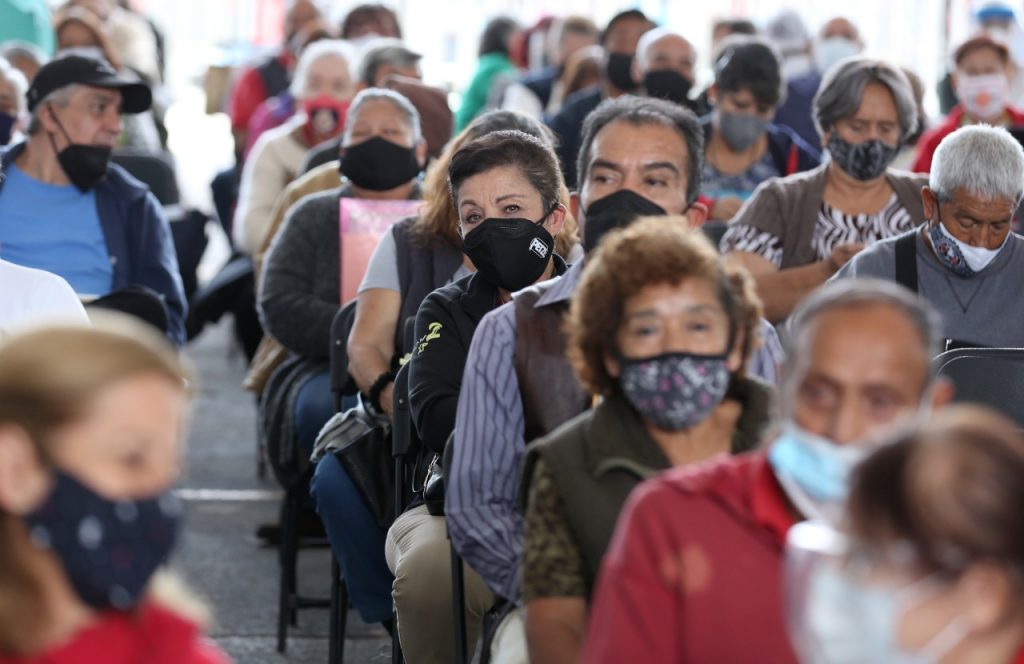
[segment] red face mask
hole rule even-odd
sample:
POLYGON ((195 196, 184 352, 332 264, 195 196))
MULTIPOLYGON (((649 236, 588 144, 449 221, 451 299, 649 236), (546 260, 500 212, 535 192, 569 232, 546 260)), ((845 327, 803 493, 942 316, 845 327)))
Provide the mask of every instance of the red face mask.
POLYGON ((343 131, 350 102, 339 100, 327 93, 323 93, 314 98, 302 101, 302 108, 308 118, 303 127, 303 135, 306 143, 311 147, 340 135, 343 131))

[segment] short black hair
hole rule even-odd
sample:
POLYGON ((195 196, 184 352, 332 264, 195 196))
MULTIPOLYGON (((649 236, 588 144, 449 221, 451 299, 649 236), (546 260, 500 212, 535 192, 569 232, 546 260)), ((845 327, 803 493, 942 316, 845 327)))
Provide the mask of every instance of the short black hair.
POLYGON ((704 151, 704 133, 699 121, 692 111, 678 104, 661 99, 627 95, 606 100, 587 116, 584 122, 581 135, 581 144, 577 159, 578 187, 581 188, 588 175, 592 144, 600 131, 613 122, 623 121, 635 126, 660 125, 672 128, 677 131, 684 140, 687 148, 687 186, 686 197, 687 203, 692 204, 697 198, 701 185, 704 151))
POLYGON ((775 106, 784 98, 785 85, 781 71, 781 60, 775 48, 763 38, 747 36, 731 36, 723 46, 714 66, 715 84, 719 92, 732 93, 748 90, 760 104, 775 106))
POLYGON ((647 22, 653 26, 654 22, 649 19, 640 9, 631 9, 620 12, 612 17, 604 28, 600 33, 599 38, 599 43, 603 46, 612 30, 621 22, 629 20, 638 20, 647 22))
POLYGON ((510 52, 510 39, 520 28, 518 22, 508 17, 497 17, 488 22, 481 36, 478 55, 482 56, 493 53, 499 53, 508 56, 510 52))
POLYGON ((502 130, 489 133, 466 144, 453 155, 448 170, 449 191, 453 202, 457 207, 457 191, 469 177, 501 167, 515 167, 538 193, 545 209, 549 209, 558 203, 563 184, 557 157, 550 146, 535 136, 516 130, 502 130))

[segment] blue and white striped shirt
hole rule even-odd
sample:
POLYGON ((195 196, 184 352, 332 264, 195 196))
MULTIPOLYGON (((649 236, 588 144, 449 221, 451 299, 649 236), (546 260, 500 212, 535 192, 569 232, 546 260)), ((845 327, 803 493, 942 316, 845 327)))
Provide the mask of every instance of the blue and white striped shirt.
MULTIPOLYGON (((523 404, 515 368, 516 326, 514 303, 508 303, 484 315, 475 331, 468 355, 457 408, 452 465, 447 485, 445 510, 451 539, 460 556, 476 571, 497 595, 518 602, 520 595, 520 565, 522 553, 522 517, 517 507, 520 461, 525 448, 523 404)), ((764 345, 751 359, 748 372, 774 384, 782 350, 774 328, 763 320, 762 329, 764 345)), ((573 265, 536 303, 538 307, 569 300, 579 284, 583 266, 582 260, 573 265)))

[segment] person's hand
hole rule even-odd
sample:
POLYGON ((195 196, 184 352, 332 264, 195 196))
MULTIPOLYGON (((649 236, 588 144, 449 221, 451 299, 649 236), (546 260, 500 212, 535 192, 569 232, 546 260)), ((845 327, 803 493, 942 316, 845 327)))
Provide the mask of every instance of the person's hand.
POLYGON ((733 218, 742 206, 743 201, 737 197, 730 196, 714 199, 709 215, 712 220, 728 221, 733 218))
POLYGON ((864 243, 850 243, 848 244, 841 244, 834 247, 828 259, 830 266, 833 271, 837 271, 841 268, 855 255, 865 248, 864 243))
POLYGON ((391 420, 393 411, 393 396, 394 382, 390 382, 381 392, 378 405, 384 414, 391 420))

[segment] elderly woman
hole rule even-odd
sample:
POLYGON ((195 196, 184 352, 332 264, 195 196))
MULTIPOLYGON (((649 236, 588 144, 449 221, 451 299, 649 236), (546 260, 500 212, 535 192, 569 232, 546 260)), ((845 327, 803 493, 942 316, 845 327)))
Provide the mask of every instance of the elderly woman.
POLYGON ((181 464, 182 424, 186 417, 188 372, 173 349, 154 332, 131 320, 99 321, 96 327, 48 327, 7 339, 0 350, 0 589, 0 662, 72 664, 83 662, 134 664, 144 652, 146 661, 191 664, 221 664, 228 660, 201 636, 202 612, 170 599, 177 594, 155 570, 167 562, 179 529, 182 507, 171 491, 181 464))
POLYGON ((854 471, 843 533, 820 524, 795 526, 789 533, 787 549, 788 622, 795 648, 804 662, 896 662, 925 661, 946 664, 961 662, 1012 663, 1024 661, 1024 596, 1021 573, 1024 539, 1018 520, 1024 507, 1024 441, 1017 425, 998 414, 979 407, 959 406, 944 410, 924 428, 880 448, 854 471))
POLYGON ((265 132, 255 144, 245 163, 240 184, 238 206, 232 231, 235 243, 245 254, 252 254, 258 249, 268 229, 275 200, 296 175, 307 151, 312 147, 342 132, 350 101, 355 93, 355 82, 350 68, 353 58, 350 46, 339 40, 323 40, 314 43, 304 50, 296 67, 290 90, 300 112, 281 125, 265 132))
POLYGON ((578 376, 589 391, 604 398, 597 406, 529 447, 524 460, 521 499, 525 505, 523 587, 530 658, 533 663, 578 661, 585 627, 586 607, 618 515, 629 492, 649 474, 718 454, 753 449, 768 419, 772 388, 746 376, 743 368, 758 340, 760 308, 748 276, 725 265, 701 234, 689 232, 685 220, 640 220, 625 230, 607 237, 587 266, 568 318, 569 353, 578 376))
POLYGON ((720 247, 732 262, 747 268, 753 276, 769 321, 784 320, 809 292, 824 282, 864 246, 899 234, 916 226, 923 217, 920 190, 927 178, 888 169, 905 139, 917 126, 917 110, 910 84, 900 70, 881 61, 854 57, 828 71, 814 100, 815 123, 830 156, 829 162, 808 172, 764 182, 733 219, 720 247))
POLYGON ((808 170, 820 164, 819 152, 808 145, 790 128, 772 124, 771 120, 785 92, 778 55, 769 43, 761 39, 749 37, 733 37, 725 44, 715 64, 715 81, 708 90, 708 99, 714 110, 702 120, 706 132, 704 164, 700 198, 709 209, 709 219, 723 221, 731 219, 759 185, 766 180, 808 170))
POLYGON ((26 111, 26 102, 25 95, 28 86, 24 75, 0 56, 0 146, 16 143, 20 135, 19 122, 26 111))
MULTIPOLYGON (((420 340, 410 362, 409 403, 419 436, 429 450, 440 457, 455 425, 455 415, 466 358, 475 329, 483 315, 511 299, 511 292, 564 273, 567 265, 555 251, 555 239, 563 231, 568 212, 561 200, 562 180, 557 159, 550 145, 537 137, 515 130, 492 132, 463 146, 453 156, 448 171, 451 196, 459 218, 464 252, 478 271, 428 295, 416 315, 416 337, 420 340)), ((451 566, 445 518, 420 504, 400 516, 388 533, 386 553, 389 567, 395 575, 393 590, 403 648, 408 661, 444 664, 454 661, 451 595, 444 590, 450 587, 451 566)), ((467 570, 467 610, 468 648, 472 652, 484 613, 494 604, 494 596, 473 570, 467 570)))
MULTIPOLYGON (((424 203, 420 216, 400 221, 385 235, 373 254, 358 295, 354 326, 348 342, 350 374, 366 397, 364 402, 390 416, 393 400, 393 380, 400 361, 409 350, 402 342, 402 330, 432 290, 464 278, 475 270, 469 257, 463 254, 458 212, 453 207, 448 188, 448 169, 453 155, 469 142, 494 131, 518 130, 550 143, 549 135, 540 123, 524 115, 504 110, 483 114, 454 139, 440 159, 432 166, 424 181, 424 203)), ((393 576, 385 559, 385 529, 380 527, 337 459, 330 454, 318 462, 311 487, 317 509, 346 578, 353 604, 366 622, 383 622, 391 629, 393 576)), ((574 221, 568 215, 554 247, 557 253, 568 256, 577 250, 574 221)), ((558 202, 568 208, 568 191, 560 185, 558 202)), ((322 392, 327 399, 325 383, 322 392)))

